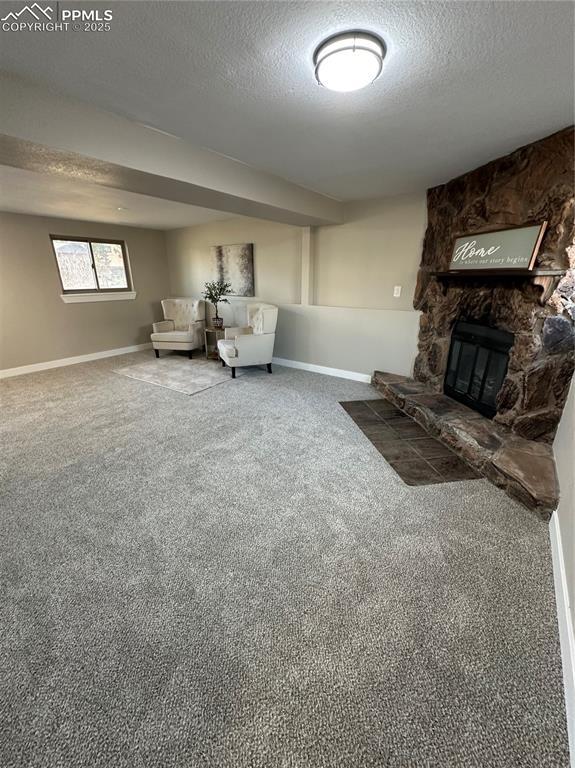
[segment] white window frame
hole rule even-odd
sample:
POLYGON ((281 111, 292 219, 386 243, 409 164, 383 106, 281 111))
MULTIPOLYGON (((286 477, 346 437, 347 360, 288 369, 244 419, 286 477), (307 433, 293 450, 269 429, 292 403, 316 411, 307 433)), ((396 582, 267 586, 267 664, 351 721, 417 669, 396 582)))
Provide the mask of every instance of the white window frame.
MULTIPOLYGON (((81 303, 126 300, 136 300, 137 293, 134 289, 133 279, 127 244, 125 241, 121 240, 82 236, 58 235, 50 235, 50 239, 62 292, 59 296, 64 303, 81 303), (87 242, 92 253, 91 242, 99 242, 117 244, 121 245, 123 253, 124 267, 129 288, 121 289, 75 290, 66 291, 64 288, 54 245, 54 240, 87 242)), ((96 282, 98 281, 96 272, 96 282)), ((92 254, 92 263, 94 263, 92 254)))

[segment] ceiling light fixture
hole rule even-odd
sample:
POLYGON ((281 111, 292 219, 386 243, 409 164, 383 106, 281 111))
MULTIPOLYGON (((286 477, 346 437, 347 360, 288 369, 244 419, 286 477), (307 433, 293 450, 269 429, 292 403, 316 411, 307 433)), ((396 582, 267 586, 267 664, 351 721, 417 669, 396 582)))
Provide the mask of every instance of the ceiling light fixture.
POLYGON ((331 90, 342 92, 347 92, 361 89, 375 81, 381 73, 386 52, 386 46, 382 39, 372 34, 363 32, 347 32, 329 38, 322 42, 316 50, 313 57, 316 78, 319 84, 331 90))

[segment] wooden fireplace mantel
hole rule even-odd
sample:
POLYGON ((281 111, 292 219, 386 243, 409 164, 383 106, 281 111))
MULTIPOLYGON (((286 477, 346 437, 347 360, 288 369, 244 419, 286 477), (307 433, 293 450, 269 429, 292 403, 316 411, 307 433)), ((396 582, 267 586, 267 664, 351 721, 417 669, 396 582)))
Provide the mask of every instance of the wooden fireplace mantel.
POLYGON ((531 270, 521 269, 466 270, 454 270, 430 271, 429 274, 441 279, 446 278, 466 278, 477 277, 488 278, 509 277, 526 278, 539 276, 552 277, 560 277, 564 275, 566 270, 556 269, 536 268, 531 270))
POLYGON ((468 278, 475 279, 479 278, 488 280, 500 278, 532 280, 533 284, 541 289, 541 294, 538 301, 542 305, 547 302, 553 293, 559 281, 567 272, 563 269, 535 268, 530 270, 526 269, 457 270, 429 271, 428 274, 439 280, 460 279, 468 278))

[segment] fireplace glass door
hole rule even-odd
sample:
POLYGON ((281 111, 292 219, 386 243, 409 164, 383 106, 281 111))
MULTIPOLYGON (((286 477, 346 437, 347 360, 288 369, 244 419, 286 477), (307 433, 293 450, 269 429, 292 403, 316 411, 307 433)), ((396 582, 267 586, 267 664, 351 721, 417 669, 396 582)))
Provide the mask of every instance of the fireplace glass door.
POLYGON ((445 393, 491 418, 496 414, 496 397, 506 376, 508 363, 508 354, 513 344, 513 335, 499 329, 459 320, 453 328, 450 351, 444 385, 445 393))

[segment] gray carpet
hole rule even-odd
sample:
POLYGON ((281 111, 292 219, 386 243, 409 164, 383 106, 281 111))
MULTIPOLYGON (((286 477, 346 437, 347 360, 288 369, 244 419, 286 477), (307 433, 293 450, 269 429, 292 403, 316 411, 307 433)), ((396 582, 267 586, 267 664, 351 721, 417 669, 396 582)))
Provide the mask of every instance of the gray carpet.
POLYGON ((4 471, 0 544, 2 591, 0 623, 0 765, 5 768, 343 768, 453 766, 552 767, 569 765, 547 527, 483 479, 419 487, 406 486, 338 404, 339 400, 365 399, 375 394, 367 385, 280 368, 271 376, 259 369, 191 397, 112 374, 119 362, 134 363, 149 352, 4 381, 2 418, 4 471))

